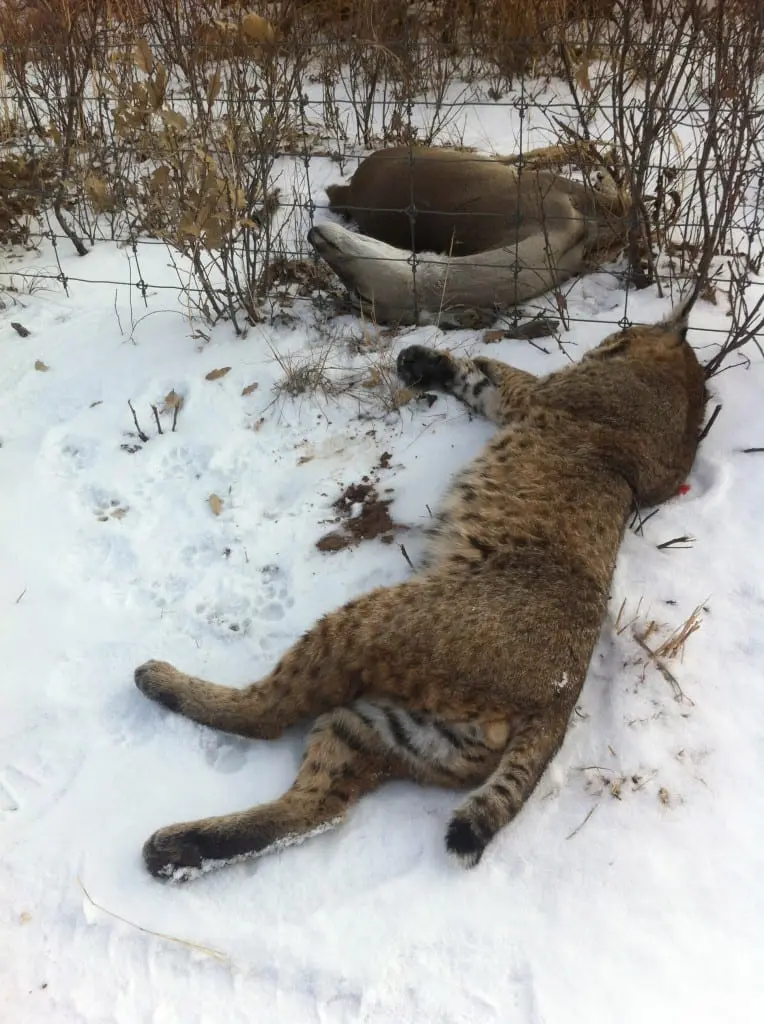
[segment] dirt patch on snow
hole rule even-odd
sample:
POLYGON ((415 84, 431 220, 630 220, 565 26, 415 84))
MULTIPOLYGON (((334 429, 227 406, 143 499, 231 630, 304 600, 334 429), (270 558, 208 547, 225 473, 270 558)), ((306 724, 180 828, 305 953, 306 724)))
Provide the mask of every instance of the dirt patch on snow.
MULTIPOLYGON (((315 543, 318 549, 325 552, 334 552, 358 545, 363 541, 379 538, 383 543, 392 544, 396 533, 406 530, 407 526, 395 522, 390 515, 391 498, 381 498, 376 486, 378 479, 373 481, 367 476, 362 478, 361 482, 349 485, 332 505, 339 515, 333 522, 340 523, 340 527, 323 536, 315 543)), ((389 454, 385 453, 380 465, 386 468, 389 464, 389 454)))

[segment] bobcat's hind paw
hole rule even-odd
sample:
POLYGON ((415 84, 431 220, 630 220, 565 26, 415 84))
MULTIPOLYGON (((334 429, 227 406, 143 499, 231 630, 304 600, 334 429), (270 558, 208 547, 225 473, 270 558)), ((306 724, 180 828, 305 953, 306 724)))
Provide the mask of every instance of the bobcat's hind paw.
POLYGON ((145 696, 172 711, 178 711, 180 707, 180 700, 178 692, 178 682, 186 678, 168 663, 151 659, 137 668, 134 674, 134 680, 137 687, 145 696))

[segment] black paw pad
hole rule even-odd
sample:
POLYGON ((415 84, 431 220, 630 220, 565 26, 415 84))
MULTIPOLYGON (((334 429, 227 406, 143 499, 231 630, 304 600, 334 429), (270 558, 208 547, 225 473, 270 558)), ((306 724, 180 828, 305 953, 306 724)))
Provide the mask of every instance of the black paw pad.
POLYGON ((445 389, 453 382, 455 374, 453 361, 448 355, 423 346, 409 346, 401 351, 397 360, 397 373, 404 384, 411 387, 415 386, 424 387, 437 386, 445 389))
POLYGON ((480 861, 488 841, 478 834, 474 824, 468 820, 460 818, 455 818, 450 821, 446 836, 446 847, 449 853, 456 857, 465 867, 473 867, 480 861))
POLYGON ((182 832, 174 833, 167 830, 161 830, 152 835, 143 846, 143 857, 146 868, 156 878, 165 880, 184 881, 196 876, 203 870, 205 858, 199 845, 191 832, 182 832))

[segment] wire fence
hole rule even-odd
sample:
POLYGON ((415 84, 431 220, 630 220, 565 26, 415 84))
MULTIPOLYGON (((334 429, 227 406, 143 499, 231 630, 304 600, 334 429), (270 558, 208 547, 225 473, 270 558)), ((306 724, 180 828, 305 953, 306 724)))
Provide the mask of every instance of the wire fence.
MULTIPOLYGON (((483 296, 489 277, 492 302, 478 301, 481 325, 500 315, 515 325, 522 315, 521 281, 536 274, 549 311, 568 324, 592 322, 629 326, 633 293, 647 286, 672 293, 690 285, 706 298, 725 292, 736 321, 750 324, 747 290, 761 269, 764 247, 764 63, 764 13, 744 0, 720 0, 711 16, 697 0, 658 0, 638 16, 628 4, 611 4, 611 24, 575 22, 575 31, 496 40, 470 33, 444 41, 412 16, 398 33, 335 31, 325 24, 311 36, 309 20, 290 37, 268 28, 266 4, 251 38, 239 27, 226 46, 198 42, 199 25, 217 25, 208 8, 159 3, 138 28, 99 21, 99 0, 83 0, 92 19, 42 39, 2 32, 0 91, 0 246, 0 287, 39 282, 136 288, 146 302, 151 292, 176 292, 210 321, 229 319, 237 330, 270 314, 289 288, 307 299, 342 291, 325 264, 337 271, 358 309, 374 317, 391 271, 404 271, 400 286, 412 296, 403 321, 422 322, 425 281, 442 271, 444 303, 424 312, 449 326, 446 294, 467 264, 473 289, 483 296), (362 201, 330 202, 326 188, 348 178, 370 152, 387 148, 406 155, 405 197, 389 203, 393 165, 362 201), (613 274, 624 288, 620 316, 591 318, 571 300, 569 279, 594 271, 613 274), (423 146, 447 145, 460 151, 467 193, 451 197, 418 176, 423 146), (365 249, 317 255, 315 228, 331 223, 375 220, 365 249), (99 273, 96 253, 106 241, 124 248, 131 268, 126 280, 99 273), (494 156, 496 196, 469 194, 470 163, 482 170, 486 156, 494 156), (179 281, 155 280, 143 266, 157 247, 168 252, 179 281), (458 256, 453 248, 468 225, 477 235, 493 226, 494 245, 458 256), (37 269, 13 261, 20 244, 50 252, 55 270, 37 269), (439 215, 453 244, 433 254, 420 242, 439 215), (588 196, 565 208, 560 181, 586 188, 588 196), (408 225, 406 244, 381 249, 395 222, 408 225), (535 248, 524 229, 532 208, 539 213, 535 248), (603 216, 604 193, 618 195, 620 207, 603 216), (582 244, 586 255, 570 263, 570 252, 582 244)), ((460 311, 455 326, 474 322, 460 311)))

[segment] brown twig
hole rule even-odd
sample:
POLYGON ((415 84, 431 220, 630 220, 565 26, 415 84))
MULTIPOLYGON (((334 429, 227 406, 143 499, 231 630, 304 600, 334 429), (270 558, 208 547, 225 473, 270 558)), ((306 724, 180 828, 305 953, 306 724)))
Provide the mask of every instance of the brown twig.
POLYGON ((698 443, 700 444, 707 436, 723 408, 721 403, 716 405, 713 412, 705 425, 702 429, 698 437, 698 443))
POLYGON ((128 401, 128 405, 131 411, 133 419, 139 439, 146 444, 149 440, 149 436, 144 433, 139 424, 135 410, 130 399, 128 401))
POLYGON ((688 549, 692 547, 695 539, 692 536, 686 535, 674 538, 656 545, 657 549, 661 550, 672 549, 688 549))
POLYGON ((404 545, 401 543, 399 546, 401 552, 405 560, 411 569, 412 571, 416 571, 414 566, 410 558, 404 545))
POLYGON ((582 821, 576 828, 565 837, 567 841, 571 839, 576 835, 577 835, 593 815, 599 805, 595 803, 591 808, 582 821))

